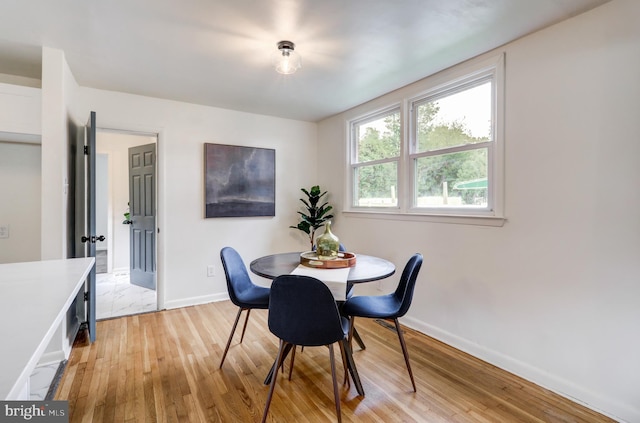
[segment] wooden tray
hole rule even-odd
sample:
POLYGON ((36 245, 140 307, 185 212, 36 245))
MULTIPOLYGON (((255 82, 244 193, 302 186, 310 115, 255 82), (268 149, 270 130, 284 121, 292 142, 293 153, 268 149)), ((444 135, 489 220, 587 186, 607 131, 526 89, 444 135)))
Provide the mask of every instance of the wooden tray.
POLYGON ((337 258, 326 260, 319 259, 315 251, 308 251, 300 254, 300 263, 305 266, 314 268, 331 269, 351 267, 356 264, 356 256, 354 253, 344 252, 339 252, 337 258))

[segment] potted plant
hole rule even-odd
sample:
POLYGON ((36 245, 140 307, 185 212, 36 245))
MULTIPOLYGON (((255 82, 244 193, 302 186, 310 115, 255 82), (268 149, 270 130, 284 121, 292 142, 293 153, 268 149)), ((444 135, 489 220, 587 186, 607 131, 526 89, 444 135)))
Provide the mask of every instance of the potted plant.
POLYGON ((124 220, 122 223, 123 224, 130 224, 134 223, 131 220, 131 215, 129 206, 129 202, 128 204, 128 207, 126 211, 123 215, 125 219, 124 220))
POLYGON ((301 218, 297 226, 289 226, 304 232, 309 236, 311 250, 313 250, 316 230, 333 217, 333 215, 328 213, 333 209, 326 201, 319 205, 322 198, 326 195, 327 191, 321 192, 321 188, 317 185, 308 190, 302 187, 301 190, 307 197, 306 199, 302 198, 300 200, 304 205, 304 211, 297 211, 301 218))

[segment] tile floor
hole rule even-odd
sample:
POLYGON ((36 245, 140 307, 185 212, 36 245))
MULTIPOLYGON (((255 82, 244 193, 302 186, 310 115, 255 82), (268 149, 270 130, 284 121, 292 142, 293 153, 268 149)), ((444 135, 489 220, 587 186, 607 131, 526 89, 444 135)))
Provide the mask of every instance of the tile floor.
POLYGON ((140 313, 153 311, 157 310, 157 306, 156 291, 140 287, 129 283, 129 271, 121 271, 123 272, 106 273, 96 274, 96 293, 97 297, 96 316, 98 320, 115 317, 140 313))
POLYGON ((36 367, 30 377, 29 385, 30 395, 30 400, 37 401, 45 400, 50 387, 56 375, 60 362, 54 362, 36 367))

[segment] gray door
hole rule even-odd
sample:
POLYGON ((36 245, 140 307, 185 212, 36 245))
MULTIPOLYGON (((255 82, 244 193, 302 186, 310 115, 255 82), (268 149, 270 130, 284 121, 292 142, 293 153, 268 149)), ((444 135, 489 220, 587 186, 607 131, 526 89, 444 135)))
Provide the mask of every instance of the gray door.
MULTIPOLYGON (((76 232, 77 236, 75 257, 96 257, 96 242, 101 242, 105 239, 103 235, 96 236, 96 112, 91 113, 85 129, 84 139, 78 139, 76 175, 75 179, 76 193, 76 232)), ((85 290, 86 308, 86 321, 91 342, 95 342, 96 336, 96 269, 94 265, 88 276, 85 290)))
POLYGON ((150 289, 156 289, 156 163, 156 143, 129 148, 129 200, 131 225, 130 230, 130 283, 150 289))

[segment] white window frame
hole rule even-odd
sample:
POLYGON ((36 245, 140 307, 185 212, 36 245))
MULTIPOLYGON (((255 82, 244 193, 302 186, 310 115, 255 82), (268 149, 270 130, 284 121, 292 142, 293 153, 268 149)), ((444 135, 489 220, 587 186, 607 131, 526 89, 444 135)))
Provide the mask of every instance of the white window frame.
MULTIPOLYGON (((397 100, 386 106, 373 108, 367 112, 366 106, 356 109, 364 112, 346 121, 347 171, 344 214, 383 219, 424 221, 492 226, 502 226, 505 220, 504 213, 504 112, 505 58, 502 54, 488 56, 459 65, 434 75, 401 90, 402 98, 398 102, 398 95, 389 94, 397 100), (425 154, 413 152, 413 104, 452 93, 463 86, 488 77, 493 79, 492 113, 493 117, 492 139, 488 156, 488 207, 480 209, 450 208, 436 207, 414 207, 414 159, 425 154), (401 140, 400 159, 398 166, 398 207, 360 207, 355 205, 354 156, 357 140, 353 139, 353 124, 360 124, 396 109, 400 105, 401 140)), ((384 97, 375 102, 378 106, 384 97)))

